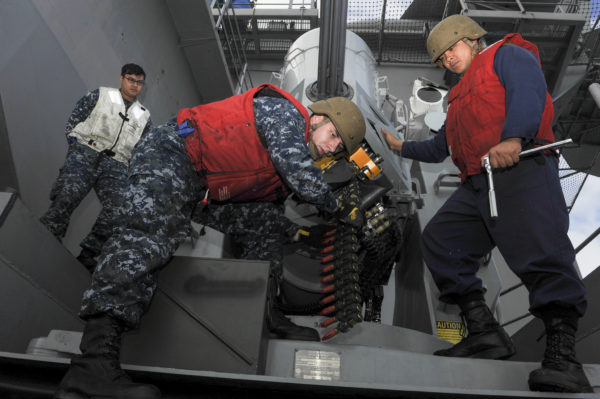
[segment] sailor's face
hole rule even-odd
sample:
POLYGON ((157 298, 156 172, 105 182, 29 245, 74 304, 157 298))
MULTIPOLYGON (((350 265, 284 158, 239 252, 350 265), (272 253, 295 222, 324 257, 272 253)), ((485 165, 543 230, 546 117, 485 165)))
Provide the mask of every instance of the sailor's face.
POLYGON ((144 76, 142 75, 125 74, 125 76, 120 76, 121 90, 123 97, 129 101, 134 101, 141 91, 145 83, 144 76))
MULTIPOLYGON (((440 60, 445 68, 457 74, 464 74, 468 69, 473 58, 473 52, 471 47, 462 40, 460 40, 448 49, 440 56, 440 60)), ((474 43, 477 41, 471 41, 474 43)))
MULTIPOLYGON (((317 128, 311 132, 311 140, 317 151, 320 157, 330 156, 338 152, 344 148, 342 140, 335 127, 332 121, 317 128)), ((311 118, 311 123, 315 124, 320 122, 325 118, 321 115, 313 115, 311 118)))

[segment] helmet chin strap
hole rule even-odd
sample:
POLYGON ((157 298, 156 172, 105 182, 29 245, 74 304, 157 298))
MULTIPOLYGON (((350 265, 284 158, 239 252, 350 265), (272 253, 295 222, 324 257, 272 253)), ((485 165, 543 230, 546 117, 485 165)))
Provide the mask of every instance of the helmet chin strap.
POLYGON ((324 116, 324 119, 320 122, 314 124, 310 124, 309 127, 311 131, 311 133, 318 128, 327 124, 332 121, 328 118, 329 117, 324 116))
MULTIPOLYGON (((309 148, 311 155, 311 156, 315 161, 321 158, 321 155, 320 155, 316 146, 312 141, 313 140, 309 141, 309 148)), ((311 135, 312 137, 312 132, 311 135)))

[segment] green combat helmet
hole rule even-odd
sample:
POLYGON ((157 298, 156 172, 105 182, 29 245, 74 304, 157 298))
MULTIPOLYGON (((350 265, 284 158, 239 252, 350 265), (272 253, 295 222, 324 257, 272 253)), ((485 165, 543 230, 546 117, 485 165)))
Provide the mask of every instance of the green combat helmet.
POLYGON ((436 25, 431 31, 427 40, 427 50, 433 63, 437 63, 441 66, 438 60, 441 55, 449 48, 464 38, 471 39, 478 39, 487 33, 480 25, 470 18, 464 15, 453 15, 446 18, 436 25))
MULTIPOLYGON (((362 141, 365 135, 366 125, 363 115, 358 106, 348 99, 344 97, 335 97, 318 101, 308 106, 308 107, 314 114, 325 115, 334 125, 341 138, 347 153, 352 154, 355 149, 362 141)), ((321 125, 329 122, 326 120, 318 124, 321 125)))

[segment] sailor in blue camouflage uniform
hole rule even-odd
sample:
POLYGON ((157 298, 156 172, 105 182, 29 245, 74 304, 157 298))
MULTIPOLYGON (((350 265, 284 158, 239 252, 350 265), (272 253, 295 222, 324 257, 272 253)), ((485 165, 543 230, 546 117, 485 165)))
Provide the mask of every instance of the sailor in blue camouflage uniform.
POLYGON ((100 201, 102 208, 90 232, 80 244, 82 250, 77 259, 92 272, 96 263, 95 258, 100 252, 102 246, 109 236, 117 218, 116 212, 123 198, 127 180, 128 165, 131 151, 143 133, 149 130, 152 124, 149 111, 136 100, 144 85, 145 73, 142 68, 134 64, 127 64, 122 67, 120 79, 121 83, 120 89, 101 87, 89 92, 78 101, 67 122, 65 132, 69 146, 67 156, 50 193, 50 207, 40 220, 59 240, 63 238, 67 230, 72 213, 90 191, 94 189, 100 201))
MULTIPOLYGON (((241 238, 243 258, 270 260, 272 267, 267 323, 269 330, 280 338, 319 340, 319 334, 313 329, 295 325, 277 308, 274 293, 281 278, 282 241, 295 234, 293 223, 282 223, 284 196, 271 200, 220 200, 209 194, 215 186, 203 179, 194 158, 209 162, 210 133, 204 130, 200 117, 195 122, 194 134, 199 134, 205 147, 199 158, 189 143, 191 135, 181 122, 174 119, 153 129, 141 139, 132 156, 127 197, 123 203, 124 223, 103 247, 90 287, 84 294, 81 315, 86 321, 81 347, 82 355, 74 359, 54 398, 70 398, 74 392, 84 392, 88 397, 97 396, 137 398, 160 398, 160 390, 150 385, 133 383, 118 366, 120 338, 123 331, 137 328, 156 290, 159 270, 167 263, 178 246, 190 234, 192 214, 197 221, 241 238), (204 207, 206 196, 212 200, 204 207)), ((310 118, 305 108, 287 93, 271 85, 262 85, 248 92, 219 102, 193 108, 212 122, 226 120, 225 124, 236 117, 222 118, 217 115, 219 107, 223 113, 235 109, 230 102, 249 100, 250 113, 254 118, 240 123, 245 133, 257 134, 281 181, 300 198, 338 216, 344 222, 357 210, 344 207, 323 179, 320 169, 313 160, 343 150, 350 153, 363 139, 365 130, 364 118, 356 105, 344 98, 322 100, 308 107, 315 113, 310 118), (271 95, 260 95, 263 89, 271 95)), ((234 143, 242 150, 248 150, 252 137, 243 135, 245 142, 234 143)), ((220 193, 236 192, 234 186, 220 186, 220 193)), ((221 156, 226 156, 221 149, 213 149, 221 156)), ((244 192, 236 198, 248 198, 244 192)))

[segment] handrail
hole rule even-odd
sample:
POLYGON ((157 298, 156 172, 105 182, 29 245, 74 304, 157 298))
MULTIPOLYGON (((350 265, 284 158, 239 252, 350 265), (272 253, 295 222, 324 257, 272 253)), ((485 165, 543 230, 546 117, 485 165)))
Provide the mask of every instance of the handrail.
POLYGON ((232 4, 232 0, 225 0, 222 7, 218 8, 219 16, 215 25, 217 32, 221 31, 229 48, 230 60, 228 63, 229 68, 235 73, 236 85, 236 95, 243 91, 244 82, 248 79, 251 88, 253 86, 250 75, 247 72, 248 68, 248 64, 244 47, 244 42, 236 16, 235 12, 235 8, 232 4), (227 23, 225 23, 225 17, 227 13, 227 23))

